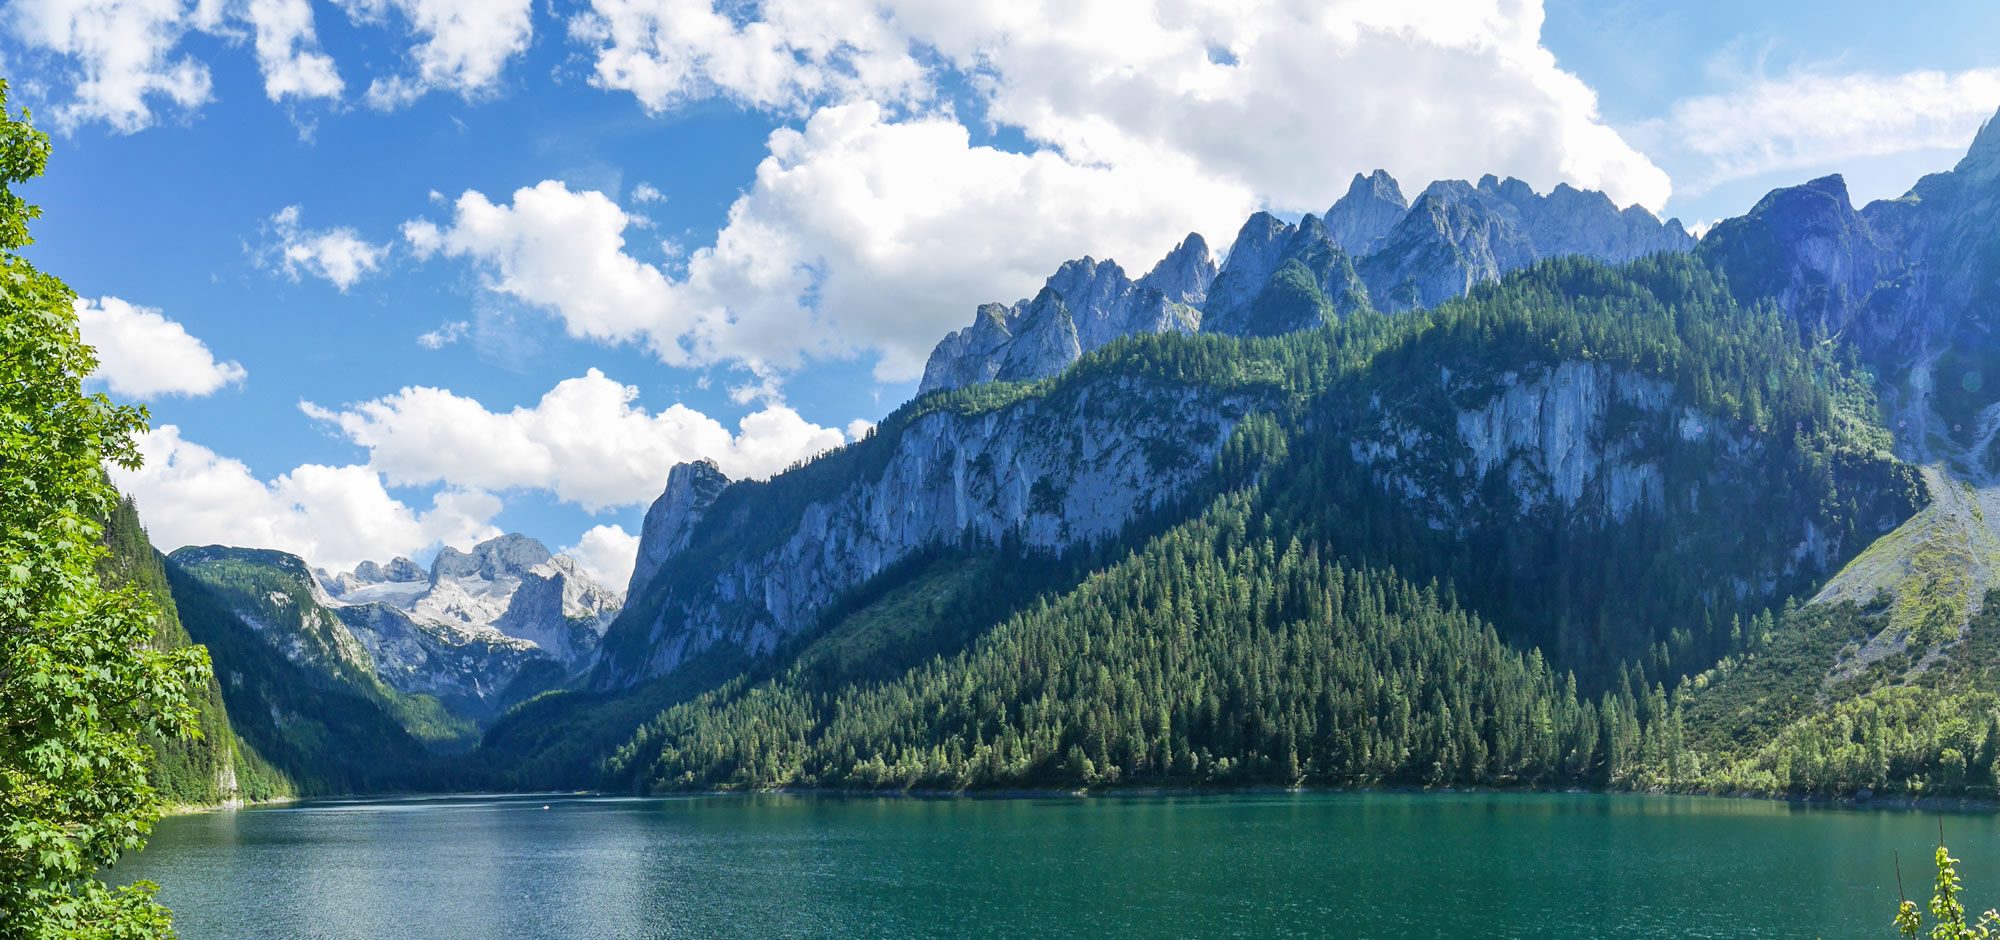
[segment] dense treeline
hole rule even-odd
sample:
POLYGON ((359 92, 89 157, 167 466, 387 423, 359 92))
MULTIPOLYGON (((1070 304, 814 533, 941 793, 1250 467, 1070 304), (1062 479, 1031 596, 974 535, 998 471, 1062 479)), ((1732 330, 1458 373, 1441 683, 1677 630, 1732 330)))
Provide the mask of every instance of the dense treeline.
POLYGON ((1012 617, 959 655, 939 657, 892 680, 823 688, 802 667, 750 688, 727 687, 666 711, 609 761, 608 774, 651 788, 813 786, 877 788, 1124 784, 1606 784, 1632 780, 1645 764, 1676 767, 1679 729, 1665 714, 1664 693, 1607 695, 1599 702, 1580 701, 1573 676, 1557 675, 1537 653, 1520 654, 1436 587, 1421 588, 1389 573, 1349 567, 1294 541, 1281 546, 1258 523, 1252 495, 1232 497, 1068 593, 1012 617))
MULTIPOLYGON (((151 737, 146 741, 153 754, 152 784, 166 801, 182 805, 207 806, 234 800, 260 801, 291 794, 291 783, 240 740, 230 722, 219 685, 212 674, 194 696, 196 737, 151 737)), ((163 649, 179 649, 193 643, 182 624, 170 590, 163 559, 148 541, 133 501, 125 497, 108 516, 102 533, 108 552, 98 563, 100 577, 107 585, 136 587, 149 597, 157 610, 153 643, 163 649)))

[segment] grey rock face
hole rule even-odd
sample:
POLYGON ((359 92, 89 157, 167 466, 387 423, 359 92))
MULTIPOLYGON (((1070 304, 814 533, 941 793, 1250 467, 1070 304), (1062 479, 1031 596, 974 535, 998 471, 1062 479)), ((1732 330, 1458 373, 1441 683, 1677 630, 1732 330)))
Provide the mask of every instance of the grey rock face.
POLYGON ((1008 306, 990 304, 980 307, 973 325, 948 335, 930 355, 919 393, 995 380, 1028 381, 1056 375, 1083 356, 1122 336, 1170 331, 1193 332, 1201 324, 1197 305, 1205 298, 1216 271, 1204 239, 1192 234, 1140 279, 1133 282, 1117 264, 1088 257, 1065 263, 1034 298, 1008 306))
POLYGON ((503 614, 493 624, 508 636, 528 641, 552 657, 566 663, 578 662, 596 650, 600 637, 623 603, 621 595, 594 582, 571 557, 559 555, 524 573, 503 614))
POLYGON ((1082 356, 1082 346, 1077 325, 1062 295, 1052 286, 1043 289, 1020 318, 1013 340, 1005 348, 996 378, 1002 381, 1027 381, 1058 373, 1082 356))
POLYGON ((1216 331, 1211 311, 1234 311, 1247 308, 1285 259, 1285 251, 1297 229, 1267 212, 1252 215, 1239 230, 1226 259, 1209 291, 1208 301, 1204 306, 1204 329, 1216 331))
POLYGON ((1121 335, 1200 330, 1235 335, 1263 335, 1311 327, 1325 318, 1369 306, 1389 312, 1431 306, 1540 259, 1578 253, 1617 263, 1659 252, 1691 250, 1695 242, 1675 220, 1663 224, 1641 207, 1619 210, 1605 195, 1561 185, 1544 197, 1518 179, 1433 182, 1412 205, 1386 171, 1357 176, 1323 219, 1308 215, 1294 226, 1265 211, 1251 216, 1238 232, 1218 270, 1199 235, 1192 235, 1136 283, 1129 281, 1115 263, 1087 258, 1067 263, 1047 283, 1067 315, 1059 315, 1041 297, 1009 306, 983 305, 971 326, 950 334, 931 352, 920 393, 999 379, 1034 379, 1053 375, 1121 335), (1265 294, 1276 274, 1292 261, 1302 265, 1322 295, 1321 304, 1265 294))
POLYGON ((1386 171, 1379 169, 1367 176, 1356 173, 1347 193, 1332 205, 1325 215, 1325 222, 1333 242, 1352 257, 1373 254, 1378 242, 1389 233, 1408 211, 1409 205, 1398 184, 1386 171))
POLYGON ((469 554, 446 545, 431 565, 430 580, 434 585, 442 578, 464 578, 475 577, 491 580, 519 577, 528 570, 549 560, 551 554, 543 544, 532 538, 518 534, 506 534, 477 544, 469 554))
POLYGON ((334 580, 326 604, 358 630, 375 630, 378 642, 370 647, 377 669, 399 689, 436 694, 461 703, 481 703, 504 687, 528 659, 551 660, 568 672, 587 668, 608 622, 623 603, 621 594, 593 582, 571 557, 551 554, 539 540, 511 533, 478 544, 469 552, 443 548, 427 574, 406 558, 382 566, 367 562, 334 580), (455 690, 440 685, 457 679, 467 684, 455 690), (432 668, 433 662, 447 662, 450 668, 432 668), (492 659, 487 666, 478 665, 483 656, 492 659))
POLYGON ((1747 216, 1717 224, 1702 240, 1700 253, 1727 273, 1735 292, 1746 298, 1771 297, 1807 331, 1840 338, 1899 382, 1883 390, 1902 457, 1923 462, 1950 458, 1982 487, 2000 480, 2000 375, 1987 375, 2000 352, 2000 184, 2000 114, 1981 128, 1966 156, 1951 171, 1925 176, 1904 196, 1853 210, 1843 179, 1835 175, 1769 193, 1747 216))
POLYGON ((1217 265, 1205 240, 1199 233, 1190 233, 1186 238, 1155 265, 1137 284, 1142 291, 1158 291, 1161 300, 1169 304, 1198 309, 1205 303, 1208 291, 1217 273, 1217 265))
POLYGON ((367 585, 422 583, 429 577, 423 568, 407 557, 399 556, 383 565, 372 561, 363 561, 351 572, 335 577, 320 571, 315 572, 334 594, 345 593, 367 585))
MULTIPOLYGON (((924 547, 970 538, 994 541, 1014 536, 1030 547, 1057 550, 1111 536, 1140 514, 1169 504, 1209 471, 1213 459, 1252 402, 1152 380, 1110 378, 972 415, 941 411, 924 414, 898 430, 833 455, 821 473, 852 474, 844 486, 792 502, 789 487, 809 485, 782 475, 768 483, 737 483, 712 506, 681 553, 693 564, 676 563, 673 551, 645 594, 614 623, 592 682, 601 687, 618 687, 666 673, 697 651, 720 643, 760 652, 811 626, 832 601, 924 547), (769 533, 747 542, 744 531, 769 533)), ((647 530, 640 557, 654 557, 659 539, 679 540, 679 531, 665 525, 647 530)))
POLYGON ((642 525, 641 538, 634 570, 626 597, 636 600, 665 565, 687 547, 695 527, 729 481, 712 460, 703 459, 677 465, 670 470, 664 491, 649 508, 642 525))

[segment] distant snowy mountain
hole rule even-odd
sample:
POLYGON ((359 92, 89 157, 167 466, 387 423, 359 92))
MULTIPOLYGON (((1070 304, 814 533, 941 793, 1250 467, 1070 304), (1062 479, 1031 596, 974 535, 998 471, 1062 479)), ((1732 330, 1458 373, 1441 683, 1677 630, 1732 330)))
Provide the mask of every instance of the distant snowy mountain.
POLYGON ((314 573, 334 603, 341 606, 382 605, 402 613, 420 625, 467 640, 493 640, 502 636, 531 646, 569 668, 592 656, 606 626, 623 605, 623 592, 595 583, 573 557, 552 554, 541 542, 521 534, 508 534, 478 544, 468 553, 445 546, 427 572, 410 559, 399 557, 385 564, 364 561, 352 571, 332 577, 322 570, 314 573))

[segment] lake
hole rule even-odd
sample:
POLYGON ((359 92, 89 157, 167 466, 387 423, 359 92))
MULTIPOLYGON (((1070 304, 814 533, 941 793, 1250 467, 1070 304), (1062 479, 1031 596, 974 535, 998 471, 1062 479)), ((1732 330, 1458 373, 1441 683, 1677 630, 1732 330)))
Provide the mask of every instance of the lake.
MULTIPOLYGON (((1028 799, 893 799, 768 795, 645 799, 525 797, 330 802, 166 818, 145 851, 119 864, 115 880, 154 879, 187 938, 869 937, 1066 936, 1888 937, 1897 894, 1892 852, 1900 850, 1905 884, 1927 901, 1938 815, 1904 811, 1807 808, 1765 801, 1588 794, 1273 793, 1028 799)), ((1950 813, 1942 817, 1976 911, 2000 902, 2000 817, 1950 813)))

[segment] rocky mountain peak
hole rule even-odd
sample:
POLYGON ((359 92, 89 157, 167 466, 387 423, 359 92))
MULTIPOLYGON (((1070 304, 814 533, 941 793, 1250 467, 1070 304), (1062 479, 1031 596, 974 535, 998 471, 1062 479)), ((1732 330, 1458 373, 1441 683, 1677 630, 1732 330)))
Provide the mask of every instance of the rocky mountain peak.
POLYGON ((398 556, 386 564, 379 564, 373 561, 362 561, 347 577, 357 584, 396 583, 422 581, 427 578, 427 572, 414 561, 404 556, 398 556))
POLYGON ((538 540, 516 533, 510 533, 479 543, 468 554, 446 545, 433 562, 428 580, 434 585, 444 578, 479 578, 490 581, 520 577, 530 569, 549 560, 553 554, 538 540))
POLYGON ((1197 306, 1205 302, 1208 290, 1216 275, 1218 266, 1205 239, 1198 233, 1191 233, 1139 280, 1138 286, 1143 289, 1158 290, 1168 302, 1197 306))
POLYGON ((1982 179, 1990 179, 2000 175, 2000 111, 1985 122, 1975 137, 1966 155, 1958 165, 1957 172, 1982 179))
POLYGON ((1369 175, 1355 174, 1346 193, 1327 210, 1324 221, 1332 241, 1350 255, 1363 255, 1373 251, 1376 243, 1389 232, 1408 210, 1408 202, 1395 179, 1384 170, 1378 169, 1369 175))
POLYGON ((1676 221, 1665 224, 1639 206, 1621 211, 1606 195, 1563 184, 1544 197, 1522 180, 1487 175, 1476 185, 1459 179, 1434 182, 1411 205, 1389 173, 1355 174, 1346 192, 1323 216, 1306 215, 1294 225, 1269 212, 1254 213, 1240 228, 1219 266, 1201 236, 1191 235, 1135 283, 1115 263, 1087 257, 1063 264, 1033 300, 981 307, 973 323, 942 338, 927 362, 920 393, 996 380, 1031 380, 1055 376, 1082 356, 1122 336, 1173 331, 1248 334, 1301 328, 1366 307, 1388 312, 1431 306, 1542 258, 1582 254, 1616 264, 1659 252, 1689 250, 1695 242, 1676 221), (1252 310, 1278 273, 1293 261, 1302 266, 1264 306, 1252 310))
POLYGON ((678 464, 670 469, 665 489, 649 508, 642 525, 640 546, 627 592, 627 598, 636 599, 668 562, 688 545, 696 526, 730 481, 712 460, 704 459, 678 464))

